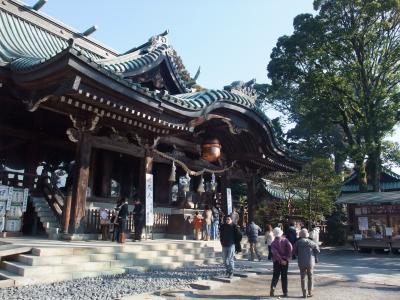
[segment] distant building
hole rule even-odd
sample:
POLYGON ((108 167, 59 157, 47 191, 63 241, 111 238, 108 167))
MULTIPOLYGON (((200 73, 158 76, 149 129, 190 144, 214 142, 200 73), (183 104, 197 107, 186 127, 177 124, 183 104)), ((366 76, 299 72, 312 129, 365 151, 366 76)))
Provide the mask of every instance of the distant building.
POLYGON ((356 173, 349 176, 343 183, 341 190, 342 194, 336 202, 338 204, 342 204, 346 206, 348 217, 348 222, 351 233, 358 234, 358 237, 363 239, 386 240, 392 240, 400 239, 400 175, 386 169, 381 172, 381 182, 380 186, 381 192, 372 192, 372 186, 368 181, 368 192, 363 193, 359 192, 356 173))

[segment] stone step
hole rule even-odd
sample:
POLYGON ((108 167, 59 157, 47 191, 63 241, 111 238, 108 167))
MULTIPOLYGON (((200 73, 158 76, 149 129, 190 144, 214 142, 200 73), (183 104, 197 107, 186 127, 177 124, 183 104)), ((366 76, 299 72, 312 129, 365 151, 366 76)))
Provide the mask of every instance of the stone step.
POLYGON ((18 261, 2 261, 2 267, 11 272, 25 277, 35 276, 38 274, 47 274, 70 273, 78 271, 81 272, 99 271, 111 269, 111 261, 106 261, 90 262, 90 261, 78 263, 69 264, 51 265, 38 265, 34 266, 28 265, 18 261))

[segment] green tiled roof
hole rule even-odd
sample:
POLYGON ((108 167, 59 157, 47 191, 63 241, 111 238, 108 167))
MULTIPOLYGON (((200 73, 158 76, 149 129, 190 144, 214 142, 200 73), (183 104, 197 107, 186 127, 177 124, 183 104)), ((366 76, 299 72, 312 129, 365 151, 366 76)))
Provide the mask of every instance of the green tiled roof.
MULTIPOLYGON (((0 62, 9 63, 12 70, 19 71, 27 70, 53 57, 68 47, 68 40, 57 35, 29 21, 0 8, 0 62)), ((190 86, 196 83, 191 79, 189 82, 184 79, 183 72, 187 72, 183 67, 179 67, 177 63, 177 59, 172 48, 167 44, 166 33, 151 38, 145 47, 140 47, 134 52, 107 59, 77 45, 72 46, 77 50, 81 52, 85 57, 97 62, 108 70, 120 74, 126 74, 146 68, 160 58, 167 59, 175 76, 177 81, 185 92, 190 92, 190 86)))
MULTIPOLYGON (((27 21, 21 18, 11 14, 3 10, 0 10, 0 57, 3 62, 10 63, 12 70, 23 70, 28 69, 54 56, 63 50, 68 47, 68 41, 47 31, 46 30, 27 21)), ((81 48, 77 46, 76 48, 89 58, 95 59, 99 59, 99 56, 87 50, 81 48)))

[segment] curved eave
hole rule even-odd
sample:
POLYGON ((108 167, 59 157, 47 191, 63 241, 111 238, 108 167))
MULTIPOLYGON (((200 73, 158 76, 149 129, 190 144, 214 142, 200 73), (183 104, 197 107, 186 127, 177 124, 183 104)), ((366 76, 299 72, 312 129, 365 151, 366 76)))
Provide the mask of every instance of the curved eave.
MULTIPOLYGON (((74 49, 68 48, 52 58, 29 69, 17 71, 13 71, 11 75, 15 82, 22 84, 35 82, 39 87, 43 79, 54 74, 60 73, 68 67, 78 72, 97 82, 106 89, 118 93, 127 97, 131 104, 136 103, 147 107, 151 110, 155 110, 176 120, 180 120, 186 122, 205 115, 222 108, 228 111, 232 111, 242 115, 247 122, 255 122, 264 134, 264 147, 267 147, 269 153, 273 153, 274 159, 277 159, 283 165, 289 165, 288 172, 292 165, 296 169, 300 169, 302 163, 295 159, 290 158, 285 152, 278 148, 271 127, 265 121, 265 116, 261 117, 259 113, 248 107, 243 103, 234 103, 235 97, 230 99, 221 97, 217 100, 202 108, 200 108, 196 111, 183 109, 178 105, 165 101, 166 96, 159 93, 153 92, 136 84, 133 84, 109 71, 105 70, 102 66, 87 58, 74 49)), ((271 163, 266 163, 267 167, 271 163)))

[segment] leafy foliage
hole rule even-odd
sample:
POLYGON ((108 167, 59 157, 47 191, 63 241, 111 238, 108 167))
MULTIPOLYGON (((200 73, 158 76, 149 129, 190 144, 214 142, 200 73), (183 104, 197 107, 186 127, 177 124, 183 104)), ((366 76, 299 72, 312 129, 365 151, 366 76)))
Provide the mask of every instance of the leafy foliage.
POLYGON ((334 171, 332 162, 329 159, 319 158, 309 162, 299 174, 281 174, 283 173, 274 174, 271 179, 275 182, 279 184, 285 196, 277 205, 275 213, 282 218, 280 221, 285 221, 285 219, 298 218, 306 221, 317 222, 324 221, 326 216, 330 216, 334 209, 334 202, 338 195, 341 182, 341 178, 334 171))
POLYGON ((379 1, 375 0, 314 0, 314 6, 318 13, 315 17, 309 14, 298 15, 294 20, 294 34, 280 37, 271 55, 271 60, 268 66, 268 74, 272 84, 264 86, 264 94, 275 108, 287 115, 291 121, 297 124, 296 130, 312 143, 316 144, 320 143, 335 150, 340 149, 341 155, 349 155, 355 164, 359 177, 359 183, 362 189, 366 189, 366 170, 365 159, 369 160, 369 171, 375 186, 379 183, 379 171, 381 163, 382 140, 398 121, 398 111, 400 107, 400 59, 400 0, 379 1))

